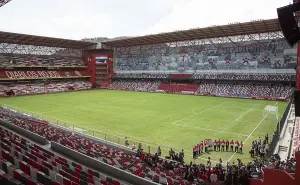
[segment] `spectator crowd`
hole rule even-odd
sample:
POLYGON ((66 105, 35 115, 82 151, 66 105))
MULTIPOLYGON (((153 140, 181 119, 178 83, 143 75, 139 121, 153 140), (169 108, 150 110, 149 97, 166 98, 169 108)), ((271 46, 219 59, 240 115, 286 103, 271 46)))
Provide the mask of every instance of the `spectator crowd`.
POLYGON ((34 83, 26 84, 20 83, 22 84, 16 83, 6 85, 4 84, 0 84, 0 96, 16 96, 25 95, 38 94, 49 93, 64 92, 69 91, 84 90, 91 89, 92 85, 90 82, 81 80, 66 80, 68 81, 63 81, 55 82, 55 81, 43 83, 34 83))
POLYGON ((84 61, 80 58, 65 57, 55 56, 47 56, 29 55, 25 55, 5 56, 1 56, 0 54, 0 67, 37 67, 46 66, 44 67, 51 66, 66 67, 70 66, 74 67, 75 66, 84 66, 84 61))
MULTIPOLYGON (((246 74, 225 73, 194 73, 191 78, 194 79, 208 80, 212 79, 217 80, 244 80, 271 81, 288 81, 295 80, 295 75, 289 74, 250 74, 244 73, 246 74)), ((171 78, 170 76, 174 74, 160 73, 116 73, 114 78, 120 78, 145 79, 149 79, 151 78, 156 79, 160 79, 171 78)))
POLYGON ((115 90, 126 90, 135 91, 150 92, 154 92, 159 86, 161 82, 159 81, 138 80, 137 80, 115 80, 113 83, 108 86, 108 89, 115 90))
POLYGON ((124 80, 119 79, 113 81, 108 87, 108 89, 119 90, 141 91, 148 92, 162 91, 169 92, 175 91, 179 93, 182 91, 190 91, 194 94, 200 94, 221 96, 236 97, 248 97, 267 98, 271 98, 288 99, 291 95, 294 89, 291 85, 282 85, 260 84, 242 84, 226 83, 222 83, 204 82, 200 84, 188 84, 182 83, 178 84, 174 83, 164 83, 160 81, 156 80, 155 81, 149 80, 137 80, 139 79, 131 80, 130 79, 124 80))
POLYGON ((283 74, 243 74, 225 73, 207 73, 209 74, 202 73, 198 74, 194 73, 192 78, 195 79, 208 79, 227 80, 248 80, 267 81, 290 81, 293 79, 295 79, 295 75, 283 74))
POLYGON ((200 84, 198 90, 197 88, 196 94, 209 94, 218 96, 249 97, 271 98, 277 98, 286 99, 290 97, 294 89, 294 88, 288 85, 281 85, 259 84, 244 84, 222 83, 202 83, 203 84, 200 84))

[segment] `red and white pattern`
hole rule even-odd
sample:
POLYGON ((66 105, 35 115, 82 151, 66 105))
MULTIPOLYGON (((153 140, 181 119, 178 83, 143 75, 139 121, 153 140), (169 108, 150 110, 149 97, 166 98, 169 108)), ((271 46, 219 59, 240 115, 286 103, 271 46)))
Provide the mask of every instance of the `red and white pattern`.
POLYGON ((295 120, 295 124, 294 131, 293 140, 292 153, 294 156, 296 151, 300 151, 300 117, 296 117, 295 120))

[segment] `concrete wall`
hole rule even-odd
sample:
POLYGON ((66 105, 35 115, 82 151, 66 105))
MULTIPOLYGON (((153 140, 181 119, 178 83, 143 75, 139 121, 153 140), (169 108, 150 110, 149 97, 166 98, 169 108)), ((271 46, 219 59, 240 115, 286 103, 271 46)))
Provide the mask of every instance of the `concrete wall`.
POLYGON ((49 142, 46 138, 38 135, 25 129, 19 127, 9 123, 5 122, 1 120, 0 119, 0 124, 7 128, 8 128, 25 137, 30 139, 35 142, 39 144, 44 145, 48 144, 49 142))
POLYGON ((155 185, 156 183, 147 180, 139 177, 127 172, 102 162, 73 150, 55 142, 51 142, 51 147, 54 151, 62 154, 67 156, 71 159, 75 161, 83 164, 86 166, 102 172, 108 175, 132 184, 151 185, 155 185))

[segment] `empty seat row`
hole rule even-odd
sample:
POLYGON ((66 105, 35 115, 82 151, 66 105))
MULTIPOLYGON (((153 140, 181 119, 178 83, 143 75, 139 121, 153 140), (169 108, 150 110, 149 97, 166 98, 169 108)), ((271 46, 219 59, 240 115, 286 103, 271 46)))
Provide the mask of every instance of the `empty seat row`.
POLYGON ((54 153, 44 149, 9 131, 4 128, 0 127, 0 171, 0 178, 6 181, 12 181, 16 184, 20 184, 16 182, 18 181, 23 184, 36 185, 40 184, 49 185, 94 185, 120 185, 121 183, 117 180, 113 179, 93 170, 59 156, 54 153))

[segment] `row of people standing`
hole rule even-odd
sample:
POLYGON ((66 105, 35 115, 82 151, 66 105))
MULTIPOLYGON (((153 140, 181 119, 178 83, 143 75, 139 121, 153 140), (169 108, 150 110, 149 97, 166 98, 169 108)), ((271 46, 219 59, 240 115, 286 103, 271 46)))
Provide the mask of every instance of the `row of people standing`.
POLYGON ((202 153, 206 153, 208 152, 208 148, 209 146, 207 141, 201 141, 201 142, 193 147, 193 158, 198 158, 196 157, 202 154, 202 153))
POLYGON ((222 152, 227 151, 225 152, 231 151, 229 152, 244 153, 242 152, 243 150, 243 142, 241 141, 242 142, 236 141, 235 143, 232 139, 229 143, 229 140, 222 140, 222 142, 219 138, 219 140, 215 140, 213 144, 214 150, 215 151, 220 151, 222 152))
MULTIPOLYGON (((238 141, 234 142, 233 140, 229 141, 230 140, 222 140, 218 139, 220 140, 216 140, 212 143, 213 151, 220 152, 230 152, 243 153, 243 143, 241 140, 240 142, 238 141)), ((201 142, 193 147, 193 157, 195 158, 200 155, 204 153, 207 153, 210 146, 207 141, 201 141, 201 142)))
POLYGON ((250 152, 250 156, 253 158, 257 156, 257 157, 259 156, 260 158, 264 158, 266 153, 267 154, 268 154, 269 148, 268 134, 266 134, 264 141, 263 139, 262 141, 260 137, 259 136, 258 140, 256 140, 252 141, 252 145, 249 154, 250 152))

